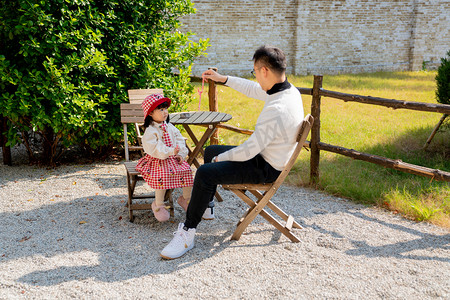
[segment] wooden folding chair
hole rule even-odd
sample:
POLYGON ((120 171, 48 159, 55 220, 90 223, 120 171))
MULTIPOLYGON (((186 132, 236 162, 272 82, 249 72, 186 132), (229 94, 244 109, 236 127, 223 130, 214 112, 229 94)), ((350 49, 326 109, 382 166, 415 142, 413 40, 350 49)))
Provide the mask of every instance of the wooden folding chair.
POLYGON ((312 116, 308 114, 303 121, 297 137, 297 145, 293 153, 284 169, 274 183, 252 184, 231 184, 223 185, 224 188, 230 190, 247 203, 250 207, 238 223, 235 231, 232 236, 232 240, 238 240, 249 224, 254 220, 257 215, 261 215, 293 242, 300 242, 299 238, 294 235, 291 231, 292 227, 300 229, 302 228, 294 219, 292 215, 288 215, 272 202, 271 199, 283 182, 294 164, 304 144, 311 128, 314 120, 312 116), (269 208, 287 223, 283 226, 280 222, 267 212, 266 206, 269 208), (257 198, 256 202, 246 195, 246 190, 257 198), (262 194, 260 191, 264 191, 262 194))
MULTIPOLYGON (((135 194, 135 189, 137 182, 144 179, 136 169, 137 162, 129 161, 129 151, 141 151, 142 155, 144 155, 142 143, 142 136, 141 127, 144 122, 144 116, 141 104, 147 95, 156 93, 163 94, 163 89, 140 89, 138 90, 128 90, 128 92, 130 103, 123 103, 120 105, 121 115, 121 121, 124 126, 124 133, 125 161, 124 165, 126 169, 127 177, 128 199, 127 205, 129 212, 129 217, 131 222, 134 222, 133 210, 151 210, 151 203, 145 203, 141 204, 133 203, 133 200, 140 199, 154 198, 155 197, 154 193, 146 194, 135 194), (134 125, 136 131, 137 143, 133 145, 128 142, 128 124, 134 125)), ((167 190, 165 197, 165 201, 170 205, 170 215, 174 217, 174 211, 172 195, 172 190, 167 190)))

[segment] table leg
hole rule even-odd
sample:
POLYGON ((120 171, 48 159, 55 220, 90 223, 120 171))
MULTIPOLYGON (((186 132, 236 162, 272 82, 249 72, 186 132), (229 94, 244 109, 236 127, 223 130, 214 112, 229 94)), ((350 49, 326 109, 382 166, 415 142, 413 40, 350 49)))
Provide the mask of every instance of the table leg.
MULTIPOLYGON (((189 126, 185 124, 183 124, 183 126, 186 130, 188 134, 189 135, 196 146, 194 150, 192 151, 188 146, 189 156, 188 161, 189 165, 194 164, 198 169, 200 166, 200 164, 196 158, 196 157, 200 151, 204 157, 204 153, 203 146, 206 142, 214 133, 217 130, 216 125, 210 125, 203 135, 199 142, 198 140, 193 132, 189 126)), ((215 195, 216 199, 220 202, 224 201, 223 200, 219 193, 216 191, 215 195)))
MULTIPOLYGON (((186 130, 196 146, 197 144, 198 146, 199 142, 195 135, 191 129, 188 125, 183 125, 186 130)), ((204 157, 204 152, 203 148, 201 148, 200 152, 204 157)))
MULTIPOLYGON (((194 158, 192 163, 194 164, 197 169, 200 167, 200 164, 196 158, 194 158)), ((188 156, 191 157, 193 152, 192 151, 188 146, 185 147, 187 147, 189 152, 188 156)))
POLYGON ((211 136, 217 130, 216 125, 212 125, 207 128, 202 137, 199 141, 196 138, 189 126, 190 125, 183 124, 184 127, 190 136, 196 144, 196 146, 192 152, 187 162, 191 165, 196 158, 199 153, 203 150, 202 147, 211 136), (197 144, 195 141, 197 140, 197 144))

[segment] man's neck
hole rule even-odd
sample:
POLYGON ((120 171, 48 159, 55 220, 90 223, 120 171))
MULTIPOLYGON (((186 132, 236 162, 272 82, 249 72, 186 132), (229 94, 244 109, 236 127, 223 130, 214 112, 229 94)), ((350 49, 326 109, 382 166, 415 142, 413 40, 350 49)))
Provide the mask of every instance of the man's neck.
POLYGON ((269 95, 271 95, 288 89, 292 86, 291 85, 285 77, 285 81, 276 83, 268 90, 265 92, 269 95))
POLYGON ((274 74, 272 74, 272 78, 268 79, 270 80, 268 86, 270 86, 270 87, 267 91, 273 88, 274 85, 285 82, 286 81, 286 77, 285 73, 284 73, 279 76, 274 76, 274 74))
POLYGON ((278 82, 275 83, 281 83, 285 81, 286 81, 286 74, 284 73, 279 77, 278 82))

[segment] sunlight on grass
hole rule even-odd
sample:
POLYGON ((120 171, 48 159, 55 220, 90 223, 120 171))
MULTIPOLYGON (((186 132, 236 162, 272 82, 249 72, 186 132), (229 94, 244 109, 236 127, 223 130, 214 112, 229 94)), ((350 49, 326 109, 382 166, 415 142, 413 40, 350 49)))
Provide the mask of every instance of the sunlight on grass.
MULTIPOLYGON (((321 138, 322 142, 393 159, 400 159, 409 163, 450 172, 450 130, 438 132, 427 150, 423 150, 423 146, 442 114, 402 109, 395 110, 381 106, 347 102, 322 96, 321 117, 321 138)), ((320 180, 318 188, 332 194, 352 199, 357 202, 372 205, 378 205, 400 213, 409 218, 428 221, 443 226, 450 227, 450 185, 446 182, 438 182, 423 177, 405 173, 369 163, 322 151, 320 165, 320 180)), ((324 75, 322 88, 340 92, 409 101, 436 103, 435 96, 436 85, 435 80, 436 72, 423 71, 419 72, 383 72, 364 74, 324 75)), ((219 111, 230 113, 234 118, 227 123, 245 129, 253 129, 264 102, 248 98, 226 86, 218 86, 219 111)), ((287 180, 290 184, 307 185, 309 181, 309 152, 303 151, 287 180)), ((220 143, 237 145, 246 140, 248 136, 224 130, 220 130, 220 143)), ((312 88, 313 76, 290 76, 289 81, 297 87, 312 88)), ((310 113, 311 96, 302 95, 305 113, 310 113)), ((205 92, 202 101, 202 110, 208 110, 208 99, 205 92)), ((195 94, 197 100, 189 105, 189 110, 197 110, 199 94, 195 94)), ((197 135, 202 130, 197 128, 197 135)))
POLYGON ((450 189, 425 189, 422 191, 417 191, 421 194, 414 194, 405 188, 402 191, 397 188, 392 190, 387 195, 386 193, 384 202, 379 204, 393 211, 399 211, 409 218, 420 221, 428 221, 435 224, 447 227, 450 227, 450 189))

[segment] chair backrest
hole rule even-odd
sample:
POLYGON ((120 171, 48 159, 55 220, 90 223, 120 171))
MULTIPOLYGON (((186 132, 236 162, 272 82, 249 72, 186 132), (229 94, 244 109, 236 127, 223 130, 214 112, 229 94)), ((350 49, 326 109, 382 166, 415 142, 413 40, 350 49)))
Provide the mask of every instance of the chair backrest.
POLYGON ((159 94, 163 94, 163 89, 135 89, 131 90, 128 90, 128 94, 130 103, 136 103, 141 104, 144 99, 149 95, 158 93, 159 94))
POLYGON ((124 127, 124 137, 125 157, 126 161, 129 161, 129 151, 143 151, 142 143, 141 141, 142 137, 142 133, 140 127, 144 122, 144 116, 141 104, 145 98, 149 95, 157 93, 163 94, 163 89, 136 89, 134 90, 128 90, 128 94, 130 103, 124 103, 120 104, 121 117, 121 121, 124 127), (138 145, 130 145, 128 139, 128 124, 134 124, 135 129, 137 138, 138 145))
POLYGON ((310 131, 314 121, 314 117, 312 115, 308 114, 304 119, 298 132, 297 139, 297 145, 295 149, 287 163, 285 167, 280 174, 277 179, 272 186, 275 191, 282 184, 289 173, 291 169, 295 163, 298 156, 303 146, 310 131))

